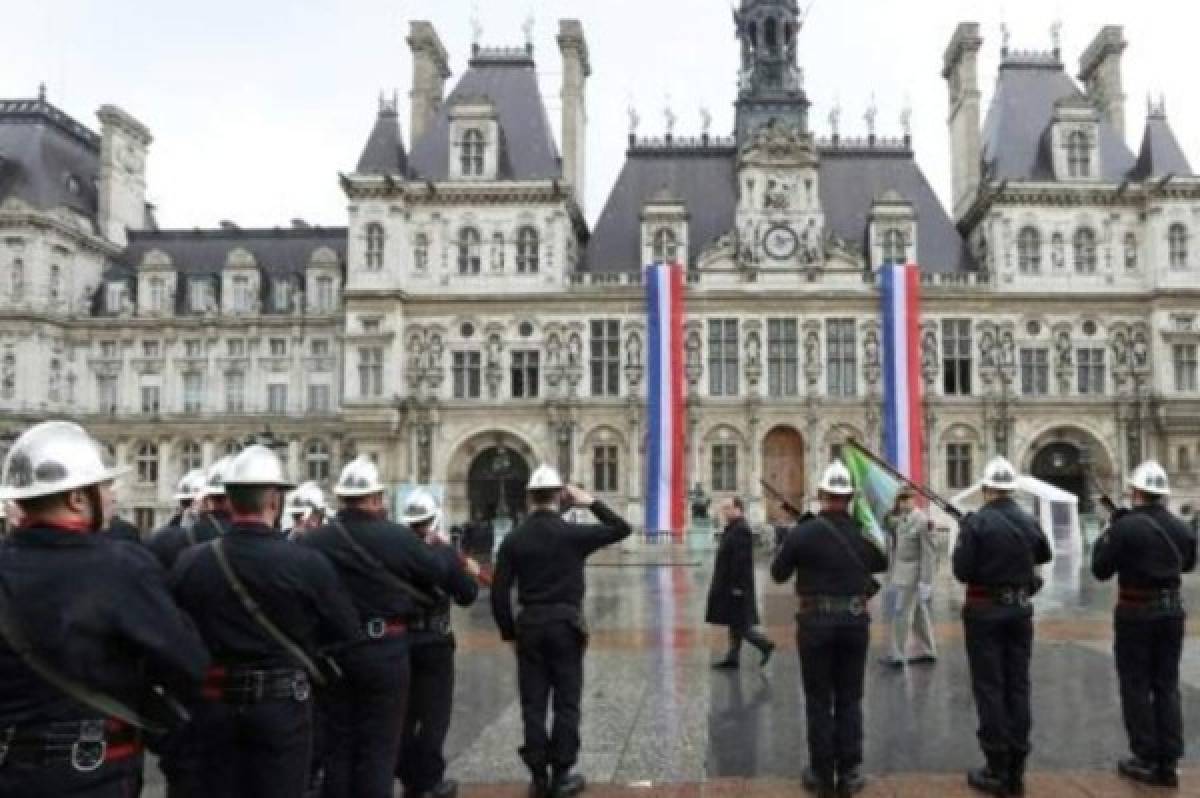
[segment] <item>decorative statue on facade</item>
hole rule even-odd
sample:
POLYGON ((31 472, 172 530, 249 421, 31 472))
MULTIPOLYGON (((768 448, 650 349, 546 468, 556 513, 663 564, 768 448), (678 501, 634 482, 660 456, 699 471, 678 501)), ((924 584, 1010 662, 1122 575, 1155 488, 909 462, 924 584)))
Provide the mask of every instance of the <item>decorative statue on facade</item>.
POLYGON ((1057 335, 1056 340, 1057 363, 1060 368, 1070 368, 1073 364, 1071 339, 1069 332, 1065 330, 1060 330, 1057 335))
POLYGON ((15 356, 11 351, 4 355, 2 374, 0 378, 0 391, 5 399, 10 399, 14 398, 15 392, 15 379, 16 363, 15 356))
POLYGON ((711 504, 711 498, 707 496, 701 483, 696 483, 693 488, 689 493, 691 515, 692 521, 708 521, 709 517, 709 508, 711 504))

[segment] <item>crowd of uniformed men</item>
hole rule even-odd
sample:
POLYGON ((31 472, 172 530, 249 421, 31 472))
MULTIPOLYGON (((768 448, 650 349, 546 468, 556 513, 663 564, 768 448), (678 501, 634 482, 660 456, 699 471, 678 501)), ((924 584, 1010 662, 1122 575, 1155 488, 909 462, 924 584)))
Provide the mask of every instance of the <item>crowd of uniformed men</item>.
MULTIPOLYGON (((438 503, 426 492, 408 497, 401 525, 388 520, 385 487, 373 462, 361 457, 345 466, 334 489, 340 507, 333 513, 316 484, 292 485, 273 451, 257 444, 183 478, 178 489, 179 513, 142 546, 129 531, 112 526, 112 482, 120 475, 85 430, 69 422, 45 422, 18 438, 5 460, 2 487, 10 529, 0 547, 0 798, 130 798, 141 790, 144 746, 157 753, 172 798, 303 798, 386 798, 400 779, 406 798, 449 798, 458 792, 442 757, 453 693, 454 647, 449 604, 471 605, 488 575, 446 538, 438 503)), ((503 639, 514 643, 525 736, 518 752, 531 773, 531 798, 562 798, 586 788, 577 765, 587 627, 583 612, 586 558, 632 533, 627 521, 544 465, 528 483, 529 514, 498 549, 491 587, 491 611, 503 639), (595 524, 568 523, 562 515, 569 508, 589 508, 595 524)), ((868 607, 888 558, 867 540, 850 510, 856 487, 846 467, 834 461, 820 480, 818 512, 799 517, 783 538, 769 570, 776 582, 794 581, 797 598, 796 633, 806 704, 809 757, 803 784, 819 796, 850 795, 862 790, 862 701, 869 636, 868 607)), ((1093 572, 1099 580, 1119 576, 1114 649, 1131 757, 1117 764, 1122 775, 1150 785, 1175 786, 1183 742, 1178 674, 1185 626, 1180 577, 1196 565, 1196 535, 1164 503, 1170 489, 1162 467, 1148 461, 1131 478, 1132 509, 1113 508, 1111 523, 1093 550, 1093 572)), ((1051 560, 1051 547, 1040 525, 1012 498, 1019 481, 1012 465, 999 457, 986 466, 983 509, 962 518, 953 556, 954 575, 967 586, 962 618, 985 766, 968 772, 969 785, 991 795, 1022 795, 1030 743, 1030 665, 1038 566, 1051 560)), ((728 526, 709 603, 709 619, 730 626, 732 647, 720 667, 735 667, 743 638, 759 648, 765 665, 775 646, 754 630, 752 562, 744 550, 751 538, 738 501, 722 508, 728 526)), ((928 625, 929 569, 922 566, 896 581, 896 619, 886 664, 905 666, 907 627, 917 619, 921 663, 936 660, 928 625)), ((904 489, 897 505, 892 553, 902 560, 919 559, 925 519, 904 489)))

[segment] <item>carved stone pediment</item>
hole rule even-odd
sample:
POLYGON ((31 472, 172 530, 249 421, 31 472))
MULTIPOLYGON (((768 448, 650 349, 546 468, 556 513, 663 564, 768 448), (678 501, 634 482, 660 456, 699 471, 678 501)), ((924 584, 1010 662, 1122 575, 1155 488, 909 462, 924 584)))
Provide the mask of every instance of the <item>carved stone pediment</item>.
POLYGON ((807 166, 814 165, 816 161, 816 152, 814 140, 811 134, 803 132, 799 129, 780 124, 773 123, 758 130, 742 150, 739 159, 741 167, 750 166, 807 166))

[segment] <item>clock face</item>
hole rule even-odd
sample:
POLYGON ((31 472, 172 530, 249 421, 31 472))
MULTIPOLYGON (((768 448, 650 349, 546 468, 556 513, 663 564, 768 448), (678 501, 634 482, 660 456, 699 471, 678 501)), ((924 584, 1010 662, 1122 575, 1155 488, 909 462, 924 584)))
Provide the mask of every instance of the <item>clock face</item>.
POLYGON ((767 231, 764 241, 764 247, 768 256, 776 260, 787 260, 795 255, 799 245, 798 236, 792 228, 786 225, 777 225, 772 227, 767 231))

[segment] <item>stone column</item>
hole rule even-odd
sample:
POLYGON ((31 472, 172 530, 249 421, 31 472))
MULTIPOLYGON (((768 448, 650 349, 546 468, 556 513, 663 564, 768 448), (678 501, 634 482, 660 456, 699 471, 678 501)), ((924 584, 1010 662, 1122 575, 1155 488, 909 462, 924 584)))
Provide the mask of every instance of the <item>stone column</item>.
MULTIPOLYGON (((291 439, 287 444, 286 462, 288 475, 294 482, 302 482, 307 480, 307 473, 302 470, 302 461, 301 442, 297 439, 291 439)), ((331 478, 336 479, 336 471, 332 462, 331 465, 331 478)))

